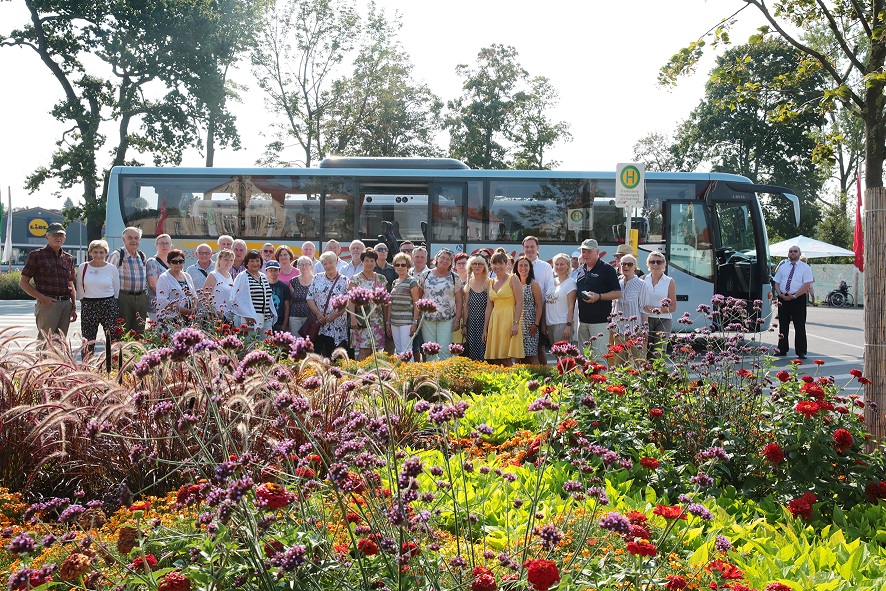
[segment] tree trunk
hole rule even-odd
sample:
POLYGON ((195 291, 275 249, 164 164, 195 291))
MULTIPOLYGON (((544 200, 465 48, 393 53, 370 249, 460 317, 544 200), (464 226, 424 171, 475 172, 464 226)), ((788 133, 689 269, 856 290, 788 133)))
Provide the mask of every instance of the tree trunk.
POLYGON ((206 167, 213 167, 214 159, 214 140, 216 124, 216 115, 214 111, 210 111, 210 114, 207 126, 206 151, 206 167))
POLYGON ((871 271, 866 274, 864 284, 864 324, 865 328, 864 375, 871 382, 863 387, 866 401, 865 416, 866 425, 873 438, 869 445, 870 450, 882 444, 886 438, 886 422, 882 414, 886 409, 886 275, 882 272, 886 265, 886 187, 867 188, 865 196, 864 226, 865 230, 864 245, 865 269, 871 271))

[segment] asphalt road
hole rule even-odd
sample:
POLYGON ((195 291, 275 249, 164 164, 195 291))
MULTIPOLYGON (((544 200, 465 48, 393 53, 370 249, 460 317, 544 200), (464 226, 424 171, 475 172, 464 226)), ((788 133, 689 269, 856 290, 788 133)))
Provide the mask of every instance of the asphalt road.
MULTIPOLYGON (((807 330, 809 351, 803 369, 812 374, 834 375, 839 385, 853 381, 848 371, 854 368, 862 369, 864 346, 864 309, 810 307, 808 311, 807 330), (819 367, 812 364, 815 359, 825 360, 825 365, 819 367)), ((8 328, 13 333, 31 337, 36 337, 32 301, 0 301, 0 331, 8 328)), ((79 320, 72 324, 69 335, 73 346, 79 347, 81 343, 79 320)), ((794 352, 792 348, 787 357, 773 358, 773 364, 776 370, 790 365, 794 352)), ((767 332, 758 336, 762 345, 775 346, 776 332, 767 332)), ((104 337, 99 329, 99 341, 104 337)), ((789 340, 793 347, 793 332, 789 340)))

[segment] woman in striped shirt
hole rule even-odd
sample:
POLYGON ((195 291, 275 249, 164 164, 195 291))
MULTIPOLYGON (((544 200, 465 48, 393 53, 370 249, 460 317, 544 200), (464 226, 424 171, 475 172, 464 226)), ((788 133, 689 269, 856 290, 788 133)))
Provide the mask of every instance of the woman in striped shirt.
POLYGON ((238 326, 246 325, 249 329, 261 334, 271 330, 277 319, 277 313, 272 300, 272 292, 266 276, 261 270, 263 262, 260 252, 256 250, 250 250, 244 257, 245 272, 240 273, 235 277, 230 308, 234 316, 234 324, 238 326))
POLYGON ((613 362, 617 365, 623 365, 634 359, 645 359, 645 336, 641 332, 647 320, 643 307, 646 300, 646 285, 643 280, 636 276, 637 260, 633 255, 623 255, 619 262, 621 297, 613 301, 613 318, 611 328, 614 334, 613 351, 615 355, 613 362))

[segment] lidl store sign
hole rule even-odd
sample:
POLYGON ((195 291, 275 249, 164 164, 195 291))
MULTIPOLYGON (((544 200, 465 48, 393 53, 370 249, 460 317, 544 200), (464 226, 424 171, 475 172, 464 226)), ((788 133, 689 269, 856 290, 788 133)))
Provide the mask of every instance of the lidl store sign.
POLYGON ((44 237, 48 229, 48 222, 40 218, 34 218, 29 220, 28 225, 28 230, 31 235, 37 237, 44 237))
POLYGON ((627 207, 639 207, 643 204, 645 189, 645 165, 641 163, 618 163, 616 171, 616 193, 615 198, 616 206, 624 208, 627 207))

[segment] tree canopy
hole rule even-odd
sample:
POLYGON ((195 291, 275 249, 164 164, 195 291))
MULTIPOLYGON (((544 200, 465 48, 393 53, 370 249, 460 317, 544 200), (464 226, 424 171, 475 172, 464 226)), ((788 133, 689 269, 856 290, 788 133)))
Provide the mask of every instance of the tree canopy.
MULTIPOLYGON (((24 0, 31 20, 1 37, 0 46, 15 46, 33 49, 61 87, 62 97, 52 110, 53 117, 72 126, 59 139, 49 164, 34 171, 27 180, 27 189, 34 191, 52 178, 64 189, 83 184, 83 200, 79 213, 86 219, 88 239, 99 238, 105 215, 105 201, 99 197, 98 188, 107 166, 139 163, 130 154, 150 155, 156 165, 180 162, 183 150, 199 141, 197 126, 211 101, 204 97, 197 101, 195 81, 211 79, 217 69, 217 55, 200 49, 201 42, 194 30, 212 38, 213 27, 226 26, 219 17, 218 4, 184 0, 147 0, 136 4, 119 0, 66 1, 24 0), (102 162, 101 153, 113 124, 116 128, 111 160, 102 162)), ((214 136, 224 141, 236 142, 236 132, 223 105, 215 107, 217 118, 228 122, 217 128, 214 136)))
POLYGON ((541 76, 533 77, 519 64, 517 51, 514 47, 494 44, 479 51, 475 67, 464 64, 457 66, 455 71, 464 79, 462 95, 449 102, 445 125, 450 133, 450 156, 461 160, 473 168, 530 168, 539 169, 552 168, 557 162, 545 162, 546 152, 560 141, 570 141, 567 122, 551 122, 548 112, 557 103, 558 95, 548 79, 541 76))

